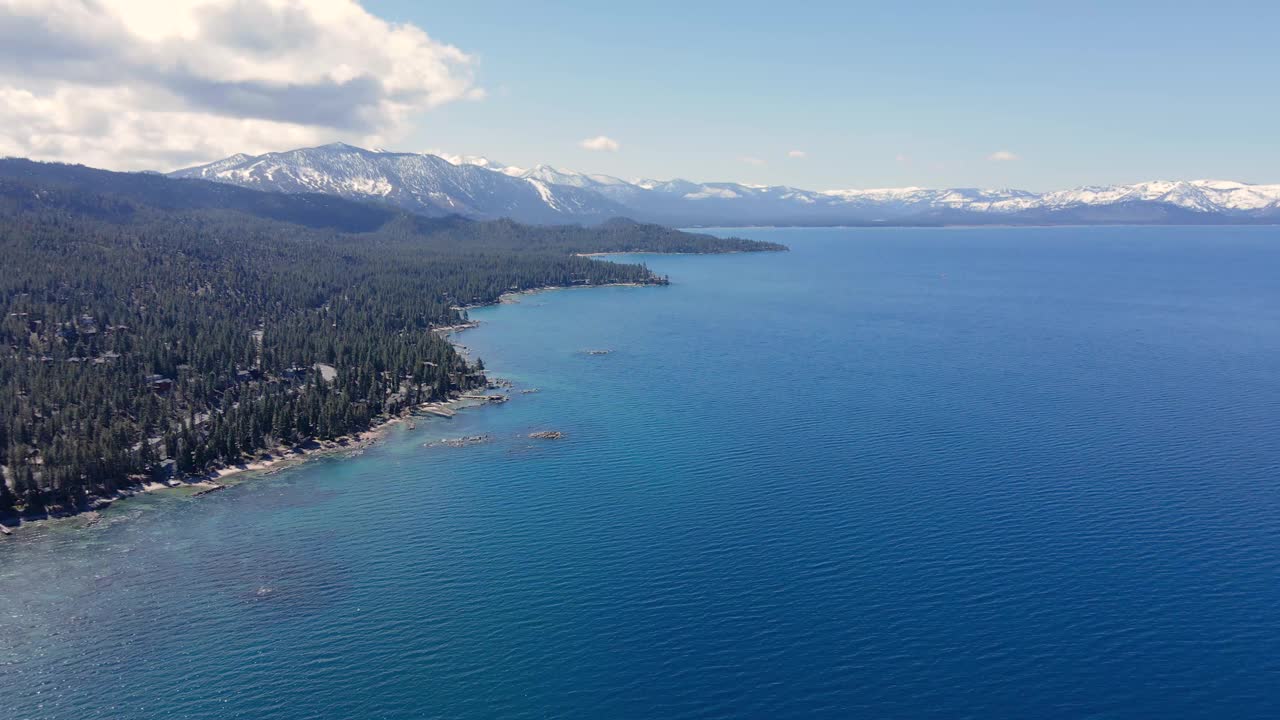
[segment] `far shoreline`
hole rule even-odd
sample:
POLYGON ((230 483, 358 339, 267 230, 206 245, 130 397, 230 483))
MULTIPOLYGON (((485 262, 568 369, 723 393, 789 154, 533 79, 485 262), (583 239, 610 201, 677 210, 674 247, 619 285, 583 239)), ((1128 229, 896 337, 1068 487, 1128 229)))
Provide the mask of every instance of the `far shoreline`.
MULTIPOLYGON (((659 255, 682 256, 717 256, 743 254, 756 251, 728 250, 723 252, 709 253, 645 251, 613 251, 586 253, 574 253, 578 257, 601 257, 625 255, 659 255)), ((615 283, 612 285, 644 285, 639 283, 615 283)), ((585 287, 602 287, 600 286, 582 286, 585 287)))
MULTIPOLYGON (((679 226, 680 230, 690 232, 749 230, 867 230, 871 229, 904 230, 994 229, 1050 229, 1059 228, 1070 229, 1115 227, 1120 228, 1264 228, 1274 229, 1280 228, 1280 222, 1260 223, 1069 223, 1041 224, 1005 224, 999 223, 977 224, 923 224, 919 225, 903 224, 825 225, 733 225, 679 226)), ((701 254, 697 253, 597 253, 602 254, 701 254)), ((743 251, 728 251, 724 254, 743 251)))

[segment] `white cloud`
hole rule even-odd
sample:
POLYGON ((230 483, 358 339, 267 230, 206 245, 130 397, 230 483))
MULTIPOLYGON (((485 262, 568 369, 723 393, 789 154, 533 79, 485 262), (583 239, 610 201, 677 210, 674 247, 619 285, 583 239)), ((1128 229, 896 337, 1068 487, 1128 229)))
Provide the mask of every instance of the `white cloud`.
POLYGON ((1016 161, 1020 159, 1018 155, 1008 150, 1001 150, 995 152, 988 156, 988 161, 999 162, 1007 162, 1016 161))
POLYGON ((593 151, 605 151, 614 152, 620 150, 620 144, 615 140, 609 137, 602 135, 582 140, 579 147, 593 151))
POLYGON ((907 165, 911 164, 912 160, 910 156, 904 153, 900 153, 895 156, 895 161, 900 164, 907 165))
POLYGON ((745 156, 741 158, 744 163, 755 166, 762 166, 766 165, 766 161, 760 158, 751 156, 745 156))
POLYGON ((341 139, 374 146, 400 138, 414 114, 453 101, 483 97, 472 78, 472 58, 457 48, 436 41, 415 25, 387 23, 349 0, 0 0, 0 154, 69 161, 122 169, 165 169, 240 152, 255 153, 341 139))
POLYGON ((792 150, 787 153, 787 157, 794 159, 801 159, 806 158, 808 154, 806 151, 798 150, 792 150))

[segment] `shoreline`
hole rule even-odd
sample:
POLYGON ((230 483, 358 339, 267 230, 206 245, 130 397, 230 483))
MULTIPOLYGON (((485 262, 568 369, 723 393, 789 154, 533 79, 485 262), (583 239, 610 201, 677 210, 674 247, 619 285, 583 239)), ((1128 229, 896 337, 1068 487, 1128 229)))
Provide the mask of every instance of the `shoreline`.
POLYGON ((91 495, 79 507, 29 513, 11 514, 0 517, 0 537, 16 534, 26 527, 37 527, 46 523, 70 521, 87 516, 91 519, 85 527, 95 524, 99 518, 96 514, 123 500, 164 491, 191 491, 188 496, 195 497, 236 485, 240 482, 221 482, 227 479, 253 472, 275 473, 317 458, 338 453, 357 454, 380 441, 391 427, 410 418, 433 415, 432 410, 454 411, 485 404, 458 394, 446 401, 434 401, 409 408, 394 416, 378 420, 367 429, 328 440, 309 439, 295 445, 282 445, 261 451, 251 458, 213 468, 206 472, 163 481, 150 478, 118 489, 108 495, 91 495))
MULTIPOLYGON (((686 252, 636 251, 615 251, 584 253, 575 253, 575 257, 602 257, 622 255, 672 255, 676 256, 695 255, 705 255, 712 256, 742 254, 759 251, 735 250, 726 250, 721 252, 707 253, 686 252)), ((638 283, 618 283, 621 284, 640 284, 638 283)))
MULTIPOLYGON (((378 420, 365 430, 324 441, 310 439, 291 446, 283 445, 260 451, 252 457, 213 468, 206 472, 163 481, 148 478, 118 489, 108 495, 91 495, 78 507, 31 513, 19 513, 0 516, 0 538, 14 535, 25 527, 37 527, 44 524, 89 517, 88 528, 101 518, 96 514, 118 502, 142 495, 169 490, 194 490, 189 496, 194 497, 223 489, 237 483, 221 483, 224 479, 254 472, 273 473, 323 456, 341 452, 358 453, 380 441, 391 426, 413 417, 437 415, 432 410, 454 411, 465 408, 485 406, 490 403, 465 397, 465 390, 451 394, 448 400, 425 403, 402 411, 397 415, 378 420)), ((462 310, 519 303, 518 297, 552 291, 609 287, 650 287, 661 283, 621 282, 588 285, 544 286, 504 292, 494 301, 461 306, 462 310)), ((461 356, 469 358, 469 349, 449 337, 479 326, 480 322, 468 320, 459 324, 436 327, 429 330, 446 338, 461 356)))
MULTIPOLYGON (((517 297, 538 294, 546 292, 581 289, 593 289, 609 287, 652 287, 665 285, 660 282, 614 282, 585 285, 550 285, 503 292, 496 300, 489 302, 468 304, 457 308, 463 310, 468 310, 506 304, 518 303, 517 297)), ((453 328, 458 332, 478 326, 478 322, 469 321, 460 325, 443 327, 433 329, 437 331, 453 328)), ((600 253, 596 255, 622 254, 620 253, 600 253)), ((654 254, 666 254, 664 253, 650 253, 654 254)))

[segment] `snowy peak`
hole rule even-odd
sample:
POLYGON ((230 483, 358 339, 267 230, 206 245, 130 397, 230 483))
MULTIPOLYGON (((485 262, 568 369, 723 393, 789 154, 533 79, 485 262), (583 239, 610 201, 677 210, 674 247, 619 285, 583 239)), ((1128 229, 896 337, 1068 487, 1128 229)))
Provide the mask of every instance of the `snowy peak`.
POLYGON ((959 188, 936 190, 917 188, 823 191, 824 195, 838 198, 851 203, 905 203, 999 213, 1011 213, 1034 209, 1059 209, 1085 207, 1102 207, 1130 203, 1153 203, 1204 213, 1218 213, 1264 209, 1275 206, 1280 199, 1280 185, 1253 185, 1232 181, 1207 180, 1203 181, 1149 181, 1130 185, 1088 186, 1067 190, 1038 193, 1012 189, 990 190, 971 188, 959 188))
POLYGON ((532 184, 507 168, 483 158, 444 158, 429 154, 376 152, 342 143, 254 156, 237 156, 213 163, 170 173, 175 177, 195 177, 270 191, 293 193, 311 192, 332 194, 354 199, 374 199, 427 215, 459 214, 476 218, 503 217, 538 223, 593 222, 622 214, 625 210, 605 198, 576 188, 546 183, 532 184))
POLYGON ((582 188, 593 185, 589 178, 583 174, 575 172, 562 172, 548 165, 540 164, 520 175, 525 179, 545 183, 582 188))
POLYGON ((1251 185, 1234 181, 1201 180, 1197 181, 1150 181, 1129 185, 1084 187, 1071 190, 1045 193, 1042 197, 1045 206, 1106 205, 1129 202, 1154 202, 1206 213, 1258 210, 1274 206, 1280 199, 1280 185, 1251 185))
POLYGON ((676 225, 721 224, 760 224, 773 225, 1134 222, 1280 222, 1280 184, 1254 185, 1230 180, 1152 181, 1123 185, 1090 186, 1040 193, 1014 189, 954 188, 932 189, 916 187, 812 191, 788 186, 764 186, 725 182, 698 183, 682 179, 626 181, 609 175, 583 173, 540 164, 528 169, 506 165, 481 156, 373 151, 342 143, 254 156, 242 154, 170 174, 177 177, 201 178, 279 192, 322 192, 355 199, 374 199, 427 215, 456 213, 472 217, 510 217, 520 221, 553 223, 592 222, 619 216, 676 225))
POLYGON ((525 178, 538 180, 547 183, 582 188, 597 189, 608 186, 629 186, 630 184, 623 180, 615 177, 599 174, 587 174, 574 171, 559 170, 549 165, 540 164, 520 175, 525 178))
POLYGON ((179 171, 184 173, 184 177, 195 177, 213 179, 224 171, 255 159, 255 157, 244 153, 238 153, 227 158, 203 165, 198 166, 179 171))

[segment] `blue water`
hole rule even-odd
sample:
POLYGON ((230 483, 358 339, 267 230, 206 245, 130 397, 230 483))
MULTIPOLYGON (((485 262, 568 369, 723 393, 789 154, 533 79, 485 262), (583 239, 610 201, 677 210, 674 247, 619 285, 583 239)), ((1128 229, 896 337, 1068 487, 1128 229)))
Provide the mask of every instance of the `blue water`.
POLYGON ((394 432, 360 457, 323 459, 195 500, 162 495, 121 504, 89 530, 47 525, 0 541, 0 707, 13 718, 1015 718, 1275 718, 1280 712, 1280 229, 1063 228, 955 230, 740 230, 791 245, 790 254, 641 258, 673 279, 670 288, 613 288, 545 293, 474 313, 484 326, 459 336, 493 371, 542 392, 394 432), (491 443, 462 448, 424 446, 429 440, 488 433, 491 443), (532 441, 529 431, 561 429, 563 441, 532 441))

